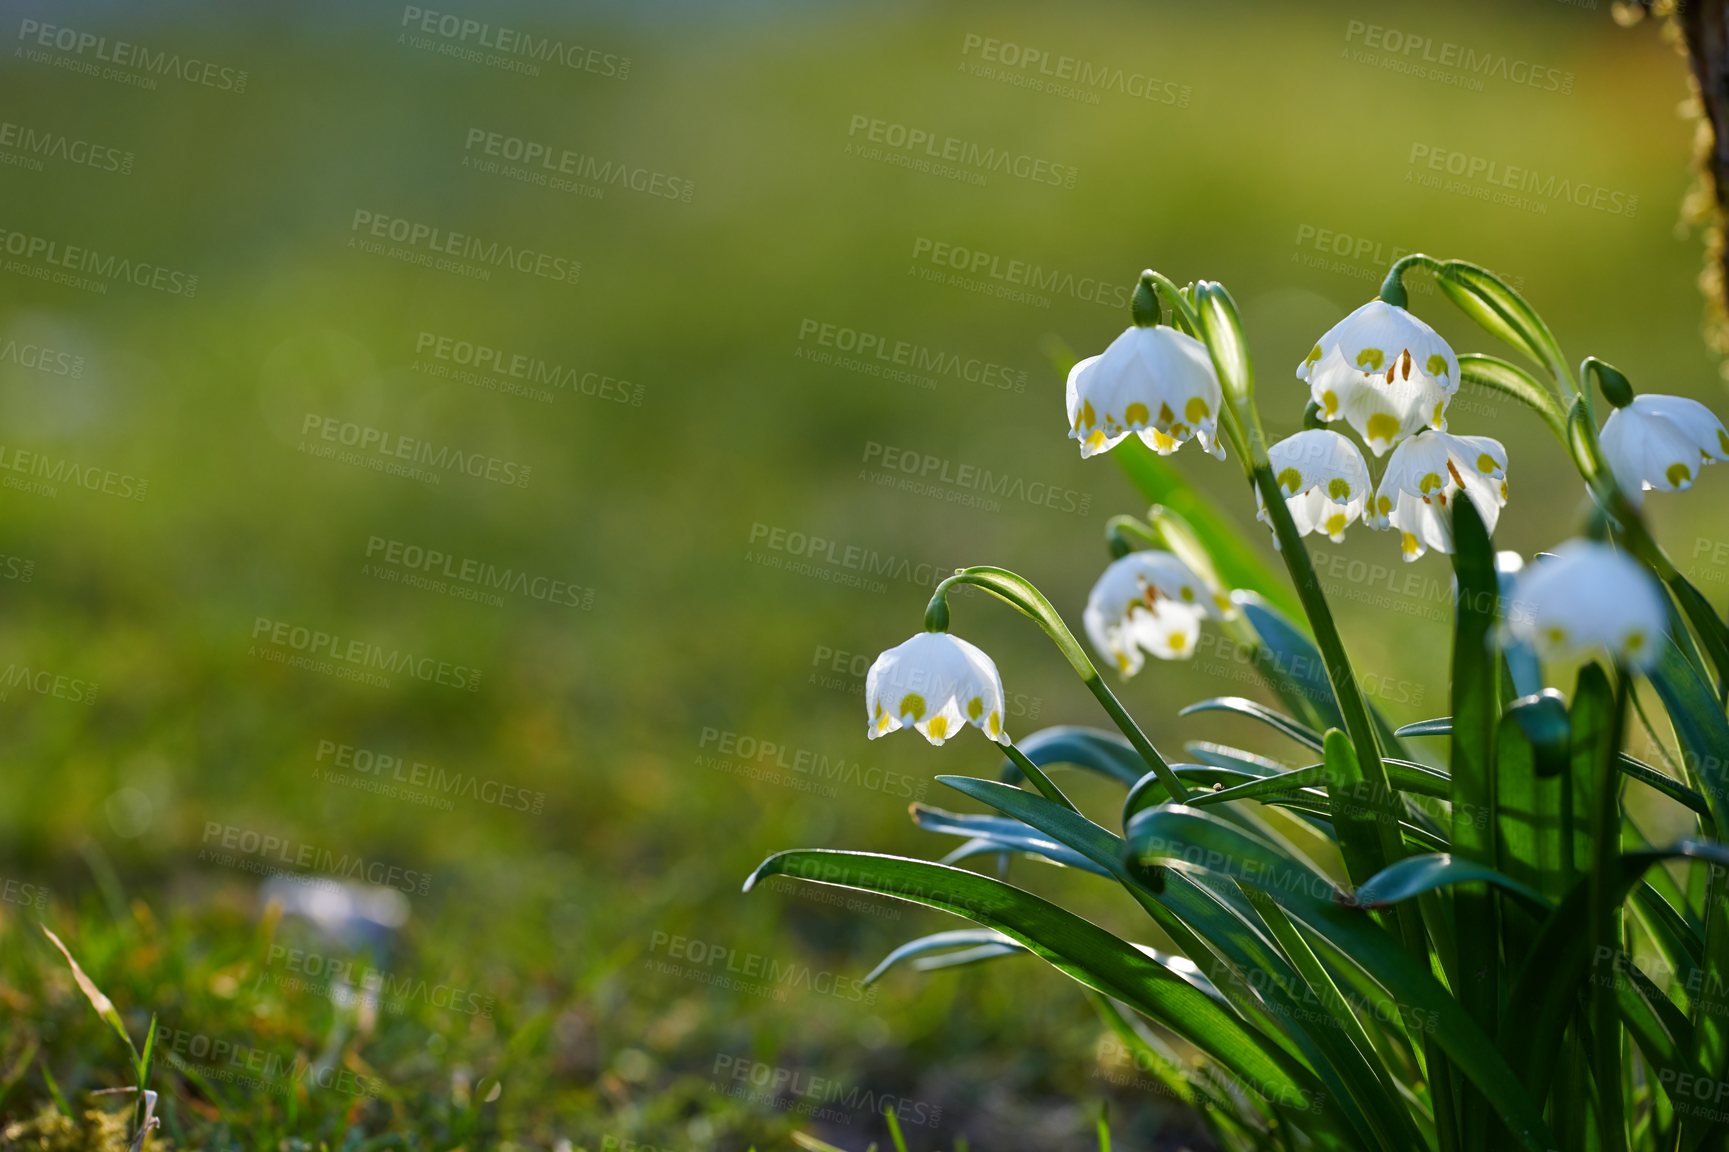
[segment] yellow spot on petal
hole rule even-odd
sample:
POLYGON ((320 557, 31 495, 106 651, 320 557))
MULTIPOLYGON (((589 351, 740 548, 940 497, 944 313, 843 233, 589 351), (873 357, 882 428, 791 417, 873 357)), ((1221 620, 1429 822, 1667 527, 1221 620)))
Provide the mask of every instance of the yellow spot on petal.
POLYGON ((1156 429, 1151 429, 1155 449, 1164 452, 1169 452, 1178 447, 1179 442, 1166 434, 1156 429))
POLYGON ((1002 732, 1001 716, 998 712, 992 711, 986 721, 986 731, 993 739, 999 737, 1002 732))
POLYGON ((1445 378, 1448 374, 1448 365, 1446 359, 1443 355, 1437 353, 1431 355, 1425 363, 1425 371, 1430 377, 1445 378))
POLYGON ((1338 398, 1332 390, 1324 390, 1321 398, 1323 414, 1330 417, 1336 414, 1338 409, 1338 398))
POLYGON ((1175 652, 1180 652, 1184 650, 1188 639, 1183 634, 1177 633, 1172 633, 1167 638, 1168 646, 1175 652))
POLYGON ((1350 483, 1342 477, 1334 477, 1329 481, 1327 490, 1330 497, 1337 501, 1348 501, 1352 494, 1350 483))
POLYGON ((1379 370, 1385 362, 1385 354, 1382 350, 1374 348, 1365 348, 1357 354, 1356 361, 1358 367, 1367 370, 1379 370))
POLYGON ((1210 414, 1210 407, 1206 400, 1200 397, 1191 397, 1185 407, 1185 416, 1191 423, 1198 423, 1206 419, 1210 414))
POLYGON ((1384 495, 1377 497, 1376 506, 1378 513, 1384 516, 1390 512, 1392 505, 1391 499, 1384 495))
POLYGON ((1296 468, 1288 467, 1279 472, 1277 478, 1279 484, 1283 490, 1292 495, 1296 494, 1302 487, 1302 475, 1296 468))
POLYGON ((1671 484, 1678 487, 1689 482, 1691 478, 1691 472, 1685 463, 1677 463, 1671 465, 1664 474, 1671 484))
POLYGON ((1370 416, 1366 425, 1365 436, 1371 440, 1382 440, 1391 441, 1397 434, 1399 430, 1399 421, 1391 415, 1384 413, 1377 413, 1370 416))
POLYGON ((1083 402, 1077 425, 1078 428, 1093 429, 1096 425, 1097 421, 1095 409, 1089 399, 1083 402))
POLYGON ((1416 537, 1412 533, 1406 532, 1402 534, 1401 546, 1403 554, 1408 557, 1415 556, 1419 549, 1419 543, 1416 537))
POLYGON ((1312 349, 1304 361, 1305 366, 1313 365, 1321 359, 1323 354, 1321 346, 1317 343, 1312 349))
POLYGON ((899 714, 903 716, 910 715, 915 721, 922 718, 926 709, 926 703, 923 697, 917 694, 908 694, 902 698, 899 708, 899 714))
POLYGON ((1632 630, 1623 638, 1623 650, 1629 654, 1636 654, 1644 648, 1647 639, 1641 630, 1632 630))
POLYGON ((1161 402, 1159 413, 1159 419, 1161 423, 1168 426, 1175 420, 1175 416, 1168 404, 1161 402))
POLYGON ((930 738, 936 740, 944 739, 947 735, 948 721, 946 716, 940 714, 931 718, 927 725, 927 731, 930 738))
POLYGON ((984 708, 982 699, 978 697, 974 697, 969 703, 967 709, 969 718, 976 723, 980 720, 983 714, 984 708))
POLYGON ((1194 590, 1185 584, 1180 590, 1179 594, 1181 599, 1186 602, 1193 603, 1196 597, 1194 590))
POLYGON ((1442 488, 1445 482, 1439 474, 1431 472, 1423 476, 1419 482, 1419 491, 1426 496, 1442 488))
POLYGON ((1486 453, 1482 453, 1478 458, 1477 465, 1479 471, 1485 474, 1491 474, 1496 471, 1499 466, 1492 456, 1486 453))
POLYGON ((1445 418, 1444 414, 1445 404, 1445 400, 1436 403, 1430 422, 1431 427, 1442 428, 1445 426, 1445 418))
POLYGON ((1094 431, 1088 437, 1086 441, 1086 446, 1094 450, 1098 450, 1103 448, 1108 438, 1102 431, 1094 431))
POLYGON ((1327 534, 1332 537, 1337 537, 1343 532, 1346 525, 1346 515, 1342 512, 1335 512, 1328 517, 1323 526, 1327 534))
POLYGON ((1149 411, 1146 405, 1139 402, 1128 404, 1125 410, 1124 415, 1125 424, 1132 426, 1145 425, 1149 419, 1149 411))
POLYGON ((1729 433, 1720 427, 1718 434, 1718 441, 1721 450, 1729 455, 1729 433))
POLYGON ((1566 646, 1568 638, 1565 629, 1559 626, 1552 625, 1545 629, 1544 635, 1547 642, 1552 648, 1560 648, 1566 646))

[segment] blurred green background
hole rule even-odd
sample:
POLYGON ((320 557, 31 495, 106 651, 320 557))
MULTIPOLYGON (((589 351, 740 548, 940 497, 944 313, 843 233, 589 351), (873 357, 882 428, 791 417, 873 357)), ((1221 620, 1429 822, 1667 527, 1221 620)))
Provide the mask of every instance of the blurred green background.
MULTIPOLYGON (((933 579, 961 563, 1001 563, 1031 577, 1072 620, 1104 561, 1103 521, 1141 503, 1112 459, 1083 462, 1067 439, 1052 348, 1097 352, 1127 323, 1126 292, 1141 267, 1228 284, 1247 319, 1269 428, 1294 430, 1305 398, 1291 368, 1410 249, 1476 260, 1507 274, 1543 312, 1570 353, 1608 358, 1642 387, 1721 402, 1716 364, 1700 340, 1700 237, 1681 225, 1694 144, 1684 63, 1655 24, 1619 28, 1605 5, 1509 4, 674 5, 48 4, 10 5, 0 95, 0 593, 3 597, 0 810, 0 1117, 25 1118, 50 1098, 45 1067, 68 1095, 128 1083, 123 1059, 33 924, 58 930, 141 1036, 147 1021, 284 1053, 326 1054, 383 1082, 382 1099, 208 1088, 164 1066, 162 1114, 181 1146, 247 1146, 263 1132, 337 1144, 353 1128, 420 1147, 771 1148, 797 1127, 855 1149, 882 1135, 877 1106, 901 1100, 914 1147, 1090 1147, 1092 1115, 1108 1100, 1121 1147, 1180 1147, 1194 1126, 1113 1057, 1077 988, 1030 960, 885 981, 866 999, 853 983, 897 942, 959 923, 861 897, 864 915, 783 886, 738 891, 760 858, 785 846, 853 847, 935 857, 953 846, 906 821, 910 799, 950 806, 930 777, 997 768, 981 741, 865 740, 861 675, 873 654, 913 633, 933 579), (283 987, 269 948, 301 930, 260 917, 256 876, 203 855, 212 823, 430 874, 386 947, 388 970, 491 999, 489 1015, 415 1002, 372 1023, 323 995, 283 987), (260 656, 276 621, 481 672, 475 692, 397 673, 379 687, 260 656), (410 784, 407 796, 368 792, 321 747, 357 747, 540 796, 535 812, 410 784), (310 453, 347 427, 473 455, 524 486, 436 467, 436 484, 310 453), (488 601, 403 584, 391 542, 561 583, 488 601), (837 1083, 854 1106, 759 1092, 758 1065, 837 1083), (431 245, 510 245, 573 283, 474 256, 431 268, 431 245), (576 176, 514 179, 507 156, 532 143, 576 176), (449 372, 459 342, 498 350, 500 371, 449 372), (712 983, 775 966, 769 995, 712 983), (503 388, 528 363, 549 375, 538 397, 503 388), (440 230, 392 255, 391 222, 440 230), (959 159, 933 170, 918 131, 959 159), (162 268, 133 281, 110 258, 162 268)), ((1361 531, 1315 550, 1358 660, 1396 723, 1445 713, 1447 562, 1400 564, 1392 537, 1361 531)), ((1536 420, 1496 398, 1462 395, 1451 428, 1508 443, 1512 497, 1497 539, 1527 555, 1573 530, 1580 487, 1536 420)), ((961 598, 954 627, 997 657, 1012 697, 1010 732, 1103 719, 1035 629, 974 597, 961 598)), ((1191 665, 1154 665, 1121 692, 1162 747, 1227 738, 1289 758, 1265 733, 1176 709, 1206 695, 1259 692, 1216 636, 1191 665)), ((1714 600, 1722 599, 1725 475, 1707 473, 1691 498, 1651 502, 1662 536, 1714 600)), ((1138 918, 1074 877, 1019 868, 1015 879, 1140 937, 1138 918)), ((1253 509, 1239 469, 1184 450, 1182 472, 1248 525, 1253 509)), ((1422 284, 1412 306, 1464 349, 1495 350, 1422 284)), ((1108 790, 1074 789, 1108 813, 1108 790)))

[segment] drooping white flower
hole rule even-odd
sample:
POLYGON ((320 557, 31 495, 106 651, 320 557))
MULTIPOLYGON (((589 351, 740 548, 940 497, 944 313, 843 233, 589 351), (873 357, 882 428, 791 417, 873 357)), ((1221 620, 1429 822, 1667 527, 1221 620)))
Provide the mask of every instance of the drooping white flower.
POLYGON ((1374 528, 1399 530, 1403 556, 1410 562, 1431 548, 1449 554, 1454 550, 1450 503, 1462 490, 1473 502, 1487 530, 1492 533, 1507 499, 1507 454, 1500 441, 1480 436, 1457 436, 1427 429, 1399 444, 1390 458, 1366 520, 1374 528))
POLYGON ((1540 558, 1517 574, 1506 608, 1505 630, 1513 638, 1530 644, 1543 659, 1566 659, 1603 653, 1631 668, 1645 668, 1658 658, 1667 620, 1666 601, 1654 577, 1638 562, 1606 544, 1576 539, 1561 546, 1550 556, 1540 558))
POLYGON ((1097 652, 1110 659, 1125 678, 1133 676, 1143 665, 1143 651, 1165 660, 1189 658, 1194 652, 1203 618, 1222 615, 1213 594, 1175 554, 1159 551, 1134 551, 1112 562, 1094 585, 1083 615, 1083 624, 1097 652))
POLYGON ((1721 420, 1703 404, 1691 399, 1668 395, 1648 394, 1636 396, 1627 407, 1615 409, 1603 427, 1599 439, 1617 484, 1637 503, 1645 490, 1680 491, 1689 488, 1704 465, 1729 459, 1729 436, 1721 420))
POLYGON ((1066 394, 1071 439, 1079 440, 1083 458, 1107 451, 1132 432, 1160 454, 1170 454, 1190 438, 1221 460, 1226 455, 1216 433, 1223 393, 1208 351, 1200 341, 1172 328, 1131 326, 1118 336, 1102 354, 1079 361, 1068 374, 1066 394))
MULTIPOLYGON (((1272 446, 1267 454, 1299 534, 1321 531, 1335 542, 1342 541, 1345 528, 1363 513, 1370 490, 1370 477, 1365 461, 1356 446, 1342 434, 1321 428, 1300 431, 1272 446)), ((1257 488, 1258 519, 1271 524, 1263 498, 1257 488)))
POLYGON ((903 727, 915 727, 931 744, 939 746, 970 722, 1000 744, 1010 743, 1004 728, 1004 690, 996 665, 983 651, 966 641, 943 632, 923 632, 879 655, 866 675, 866 700, 871 740, 903 727))
POLYGON ((1311 396, 1326 421, 1345 419, 1361 436, 1377 457, 1424 426, 1445 430, 1445 408, 1459 386, 1458 362, 1450 346, 1430 327, 1407 310, 1377 299, 1361 306, 1323 335, 1296 370, 1297 377, 1309 384, 1311 396))

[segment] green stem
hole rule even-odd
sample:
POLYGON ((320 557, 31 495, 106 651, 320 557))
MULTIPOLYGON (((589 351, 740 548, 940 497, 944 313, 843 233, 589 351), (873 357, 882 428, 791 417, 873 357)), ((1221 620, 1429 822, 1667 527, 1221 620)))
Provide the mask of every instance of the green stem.
MULTIPOLYGON (((1619 906, 1612 875, 1620 850, 1621 784, 1618 757, 1626 724, 1629 696, 1629 678, 1623 671, 1616 674, 1608 732, 1594 751, 1596 777, 1590 823, 1592 851, 1589 884, 1589 938, 1594 948, 1614 948, 1620 944, 1619 906)), ((1600 1146, 1611 1151, 1628 1147, 1620 1088, 1624 1075, 1621 1052, 1621 1029, 1617 999, 1613 992, 1593 983, 1590 993, 1595 1069, 1600 1095, 1600 1146)))
POLYGON ((1045 798, 1073 812, 1080 813, 1077 808, 1055 784, 1042 769, 1011 742, 1004 746, 1008 757, 1045 798))
MULTIPOLYGON (((1354 750, 1360 774, 1377 812, 1376 872, 1404 856, 1403 845, 1393 804, 1395 795, 1385 769, 1374 723, 1307 549, 1293 521, 1265 451, 1257 419, 1251 422, 1250 437, 1254 458, 1249 475, 1269 513, 1282 557, 1308 620, 1354 750)), ((1352 876, 1353 883, 1362 883, 1368 876, 1352 876)))
POLYGON ((1073 669, 1177 802, 1187 803, 1189 792, 1160 753, 1110 690, 1090 659, 1049 601, 1029 581, 1007 570, 988 566, 979 566, 961 570, 942 581, 934 591, 925 618, 948 620, 947 596, 952 587, 964 585, 978 588, 998 598, 1037 623, 1058 648, 1073 669))
POLYGON ((1441 262, 1420 253, 1412 253, 1398 260, 1392 265, 1379 290, 1379 296, 1386 303, 1402 308, 1408 307, 1408 296, 1402 281, 1406 271, 1414 267, 1420 267, 1438 276, 1442 269, 1441 262))
POLYGON ((1112 516, 1106 523, 1106 536, 1114 557, 1120 557, 1136 550, 1136 542, 1150 549, 1165 549, 1165 543, 1149 525, 1138 517, 1126 514, 1112 516))

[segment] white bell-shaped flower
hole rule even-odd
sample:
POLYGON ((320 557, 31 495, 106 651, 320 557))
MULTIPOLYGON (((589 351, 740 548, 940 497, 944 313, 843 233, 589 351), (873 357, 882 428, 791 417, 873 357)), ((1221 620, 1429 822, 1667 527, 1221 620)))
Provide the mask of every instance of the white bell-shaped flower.
MULTIPOLYGON (((1336 542, 1343 540, 1344 529, 1364 512, 1371 486, 1368 468, 1358 448, 1342 434, 1324 429, 1305 429, 1275 444, 1268 450, 1269 460, 1299 534, 1320 531, 1336 542)), ((1263 498, 1257 488, 1258 519, 1271 524, 1263 498)))
POLYGON ((1393 452, 1365 521, 1375 528, 1399 530, 1404 559, 1414 560, 1430 549, 1449 554, 1454 550, 1449 502, 1462 490, 1473 502, 1487 530, 1492 533, 1507 499, 1507 454, 1502 444, 1491 438, 1476 436, 1458 436, 1428 429, 1402 442, 1393 452))
POLYGON ((1721 420, 1703 404, 1691 399, 1667 395, 1647 394, 1636 396, 1628 406, 1613 411, 1600 433, 1600 442, 1618 485, 1637 503, 1645 490, 1680 491, 1689 488, 1704 465, 1729 459, 1729 436, 1721 420))
POLYGON ((1346 419, 1378 458, 1400 441, 1426 426, 1445 430, 1445 408, 1459 386, 1459 369, 1453 349, 1431 328, 1405 309, 1376 299, 1360 307, 1324 334, 1295 372, 1308 386, 1324 420, 1346 419))
POLYGON ((1210 591, 1176 555, 1159 551, 1134 551, 1114 561, 1105 570, 1090 593, 1082 621, 1095 650, 1112 661, 1124 678, 1133 676, 1143 665, 1143 651, 1163 660, 1188 659, 1195 650, 1203 618, 1222 615, 1210 591))
POLYGON ((1517 574, 1506 605, 1506 633, 1532 646, 1542 659, 1561 660, 1606 653, 1616 662, 1632 668, 1645 668, 1658 658, 1667 623, 1666 599, 1655 579, 1641 564, 1606 544, 1576 539, 1561 546, 1550 556, 1540 558, 1517 574))
POLYGON ((1223 395, 1209 352, 1199 340, 1171 328, 1131 326, 1118 336, 1102 354, 1079 361, 1068 374, 1066 397, 1071 439, 1079 440, 1083 458, 1107 451, 1133 432, 1160 454, 1170 454, 1190 438, 1221 460, 1225 454, 1217 429, 1223 395))
POLYGON ((993 661, 978 647, 944 632, 923 632, 879 655, 866 675, 866 700, 871 740, 905 726, 915 728, 931 743, 939 746, 970 722, 1000 744, 1010 743, 1004 728, 1005 700, 1001 678, 993 661))

